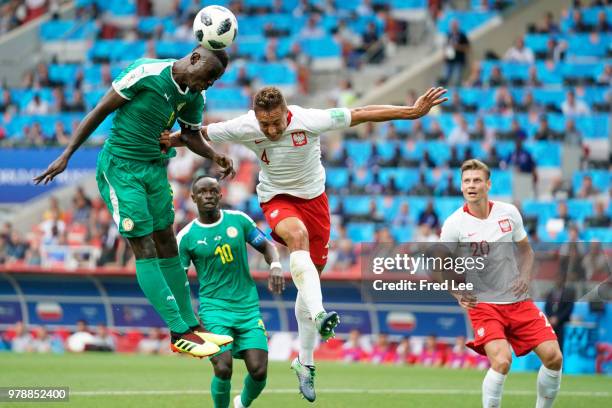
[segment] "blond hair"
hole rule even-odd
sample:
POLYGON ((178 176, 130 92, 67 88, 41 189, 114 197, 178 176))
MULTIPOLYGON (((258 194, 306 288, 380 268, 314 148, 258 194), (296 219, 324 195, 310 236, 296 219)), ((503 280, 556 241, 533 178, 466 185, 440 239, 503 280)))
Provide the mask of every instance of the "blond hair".
POLYGON ((483 162, 477 159, 471 159, 464 161, 462 165, 461 166, 461 174, 462 176, 465 171, 474 170, 480 170, 485 172, 487 181, 489 178, 490 180, 490 175, 491 173, 489 167, 483 162))

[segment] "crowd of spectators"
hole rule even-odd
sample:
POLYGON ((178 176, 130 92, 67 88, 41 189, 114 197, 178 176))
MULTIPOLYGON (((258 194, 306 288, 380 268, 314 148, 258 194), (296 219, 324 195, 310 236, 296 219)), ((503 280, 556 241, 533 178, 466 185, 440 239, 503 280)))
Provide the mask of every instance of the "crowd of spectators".
POLYGON ((58 12, 61 4, 68 0, 4 0, 0 2, 0 35, 6 33, 43 15, 49 11, 54 15, 58 12))
POLYGON ((96 351, 101 352, 136 352, 144 354, 170 354, 168 333, 160 328, 153 327, 146 333, 137 329, 122 331, 108 327, 104 324, 99 324, 92 330, 85 320, 79 320, 73 331, 60 327, 49 329, 44 326, 27 327, 22 321, 15 323, 12 327, 0 334, 0 351, 11 351, 17 353, 54 353, 96 351))
POLYGON ((439 341, 435 335, 430 335, 424 338, 403 337, 397 341, 391 341, 389 335, 382 333, 375 336, 363 335, 357 330, 352 330, 349 335, 348 340, 342 344, 341 358, 346 362, 368 362, 376 364, 417 365, 429 367, 445 367, 458 369, 467 368, 487 369, 489 365, 487 358, 476 353, 467 347, 465 337, 460 336, 456 338, 454 344, 450 344, 439 341))

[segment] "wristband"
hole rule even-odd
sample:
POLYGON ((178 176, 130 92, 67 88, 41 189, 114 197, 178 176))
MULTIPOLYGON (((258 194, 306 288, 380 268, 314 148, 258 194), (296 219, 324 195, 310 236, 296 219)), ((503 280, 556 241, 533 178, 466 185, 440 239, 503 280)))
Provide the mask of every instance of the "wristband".
POLYGON ((280 262, 275 261, 270 264, 270 269, 277 268, 282 269, 282 266, 280 262))

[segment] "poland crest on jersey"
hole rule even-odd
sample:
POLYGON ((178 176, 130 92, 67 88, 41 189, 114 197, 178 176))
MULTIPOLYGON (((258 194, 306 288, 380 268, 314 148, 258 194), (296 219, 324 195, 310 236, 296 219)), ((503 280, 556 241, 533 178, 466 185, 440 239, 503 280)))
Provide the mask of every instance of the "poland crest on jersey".
POLYGON ((295 132, 291 134, 294 146, 299 147, 297 146, 302 146, 307 144, 307 137, 305 133, 306 132, 295 132))
POLYGON ((505 233, 510 232, 512 229, 511 223, 510 223, 509 219, 503 219, 499 221, 498 222, 502 232, 505 233))

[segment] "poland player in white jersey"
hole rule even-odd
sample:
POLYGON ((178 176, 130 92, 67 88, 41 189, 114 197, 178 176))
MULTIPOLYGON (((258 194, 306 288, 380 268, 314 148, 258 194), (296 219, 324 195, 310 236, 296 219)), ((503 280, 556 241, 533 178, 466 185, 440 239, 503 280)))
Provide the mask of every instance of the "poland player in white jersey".
MULTIPOLYGON (((334 336, 334 329, 340 321, 337 312, 326 312, 323 306, 319 275, 326 265, 330 232, 330 217, 327 197, 324 192, 325 172, 321 162, 320 135, 328 131, 343 129, 363 123, 407 119, 417 119, 428 113, 431 108, 447 100, 443 96, 447 90, 440 88, 431 88, 411 106, 374 105, 350 109, 307 109, 294 105, 287 105, 281 92, 276 87, 267 87, 258 91, 254 97, 253 110, 235 119, 209 125, 201 129, 203 136, 210 141, 240 143, 253 151, 258 157, 261 168, 257 191, 261 207, 275 239, 288 247, 290 254, 290 272, 298 291, 295 308, 300 344, 299 356, 293 361, 292 366, 298 377, 301 393, 309 401, 315 401, 313 352, 316 344, 316 331, 325 340, 334 336)), ((181 146, 180 140, 174 135, 163 134, 160 142, 174 146, 181 146)))
POLYGON ((537 408, 551 407, 560 387, 562 358, 556 335, 546 317, 529 298, 529 276, 533 262, 533 253, 519 212, 515 205, 489 200, 488 195, 491 185, 489 168, 479 160, 472 159, 464 162, 461 168, 461 190, 466 202, 443 223, 440 240, 448 247, 453 248, 456 256, 479 257, 485 259, 484 271, 467 271, 466 281, 474 284, 474 294, 453 294, 467 311, 471 321, 475 339, 467 345, 478 353, 488 356, 491 366, 484 379, 482 389, 482 403, 485 408, 500 407, 504 382, 511 365, 511 346, 517 356, 522 356, 533 350, 543 363, 537 377, 537 408), (516 246, 520 261, 517 265, 513 242, 516 246))

